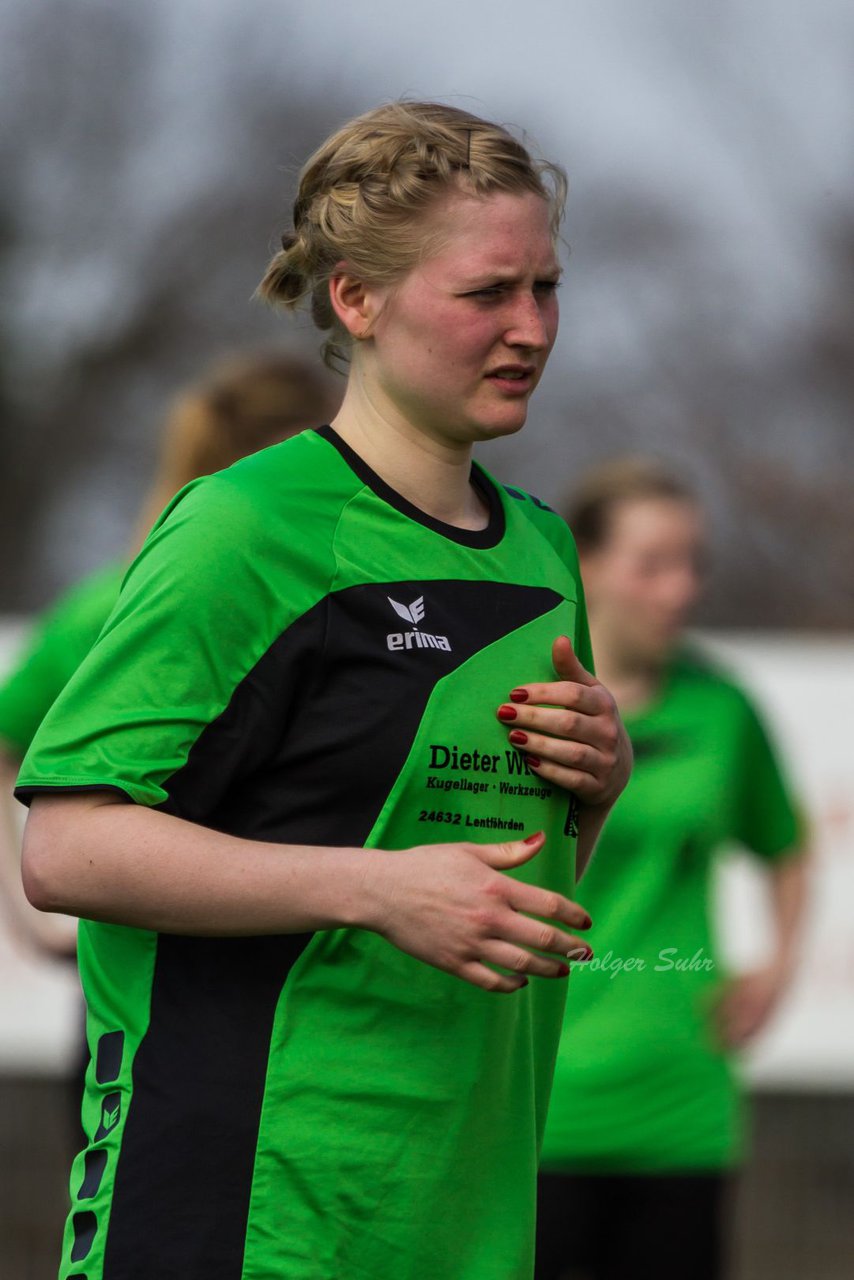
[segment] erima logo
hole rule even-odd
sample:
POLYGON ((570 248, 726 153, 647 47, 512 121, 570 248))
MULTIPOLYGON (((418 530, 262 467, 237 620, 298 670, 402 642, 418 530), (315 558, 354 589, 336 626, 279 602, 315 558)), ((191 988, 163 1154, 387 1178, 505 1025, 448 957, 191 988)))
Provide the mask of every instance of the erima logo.
POLYGON ((389 597, 389 602, 392 606, 398 615, 415 626, 424 619, 425 613, 424 597, 422 595, 408 606, 402 604, 394 600, 389 597))
POLYGON ((425 607, 423 594, 408 605, 403 604, 387 597, 392 607, 397 614, 412 625, 413 631, 390 633, 386 636, 388 649, 393 651, 405 649, 410 650, 414 648, 430 648, 450 651, 451 647, 447 636, 434 634, 418 630, 418 624, 425 618, 425 607))

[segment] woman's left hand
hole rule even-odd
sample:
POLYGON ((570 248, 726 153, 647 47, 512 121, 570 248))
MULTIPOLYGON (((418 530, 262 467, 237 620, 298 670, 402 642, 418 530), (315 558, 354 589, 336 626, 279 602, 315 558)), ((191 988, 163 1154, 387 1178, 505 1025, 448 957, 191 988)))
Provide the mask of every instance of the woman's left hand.
POLYGON ((743 1047, 763 1029, 774 1011, 787 985, 788 975, 780 965, 772 963, 757 970, 741 974, 731 979, 719 995, 714 1013, 719 1041, 725 1049, 738 1049, 743 1047))
POLYGON ((553 682, 520 685, 510 692, 508 702, 497 708, 497 716, 508 728, 510 742, 521 750, 535 775, 574 793, 584 805, 610 807, 626 784, 631 773, 632 749, 612 695, 578 660, 567 636, 555 639, 552 650, 553 665, 559 679, 553 682))

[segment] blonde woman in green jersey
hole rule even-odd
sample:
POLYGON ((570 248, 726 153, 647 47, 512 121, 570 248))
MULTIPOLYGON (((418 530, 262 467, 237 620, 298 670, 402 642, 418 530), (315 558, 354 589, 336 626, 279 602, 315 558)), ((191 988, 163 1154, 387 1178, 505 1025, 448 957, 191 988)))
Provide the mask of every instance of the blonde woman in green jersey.
POLYGON ((32 802, 25 852, 26 885, 37 906, 83 914, 80 950, 93 1056, 84 1115, 90 1142, 74 1166, 61 1276, 319 1280, 527 1280, 532 1275, 536 1168, 568 973, 567 953, 581 954, 588 914, 573 901, 575 858, 582 867, 629 770, 630 750, 611 696, 593 674, 574 545, 562 520, 519 488, 505 488, 471 460, 471 445, 518 431, 556 336, 562 174, 532 157, 505 129, 438 103, 392 103, 344 125, 304 166, 290 229, 261 286, 265 298, 289 306, 309 297, 331 359, 350 361, 344 404, 335 420, 185 489, 159 521, 129 574, 107 629, 37 735, 19 778, 19 794, 32 802))
POLYGON ((538 1224, 537 1280, 643 1280, 710 1280, 721 1275, 725 1189, 743 1148, 741 1102, 731 1055, 765 1025, 792 975, 806 889, 801 824, 771 744, 747 696, 723 672, 684 644, 683 628, 701 589, 705 556, 702 513, 692 491, 658 464, 626 458, 604 464, 583 480, 568 513, 581 556, 599 673, 616 695, 634 746, 635 774, 611 818, 583 887, 594 921, 595 961, 573 979, 544 1145, 538 1224), (717 851, 735 842, 753 854, 765 869, 777 930, 776 948, 766 967, 731 981, 722 976, 710 927, 711 872, 717 851))

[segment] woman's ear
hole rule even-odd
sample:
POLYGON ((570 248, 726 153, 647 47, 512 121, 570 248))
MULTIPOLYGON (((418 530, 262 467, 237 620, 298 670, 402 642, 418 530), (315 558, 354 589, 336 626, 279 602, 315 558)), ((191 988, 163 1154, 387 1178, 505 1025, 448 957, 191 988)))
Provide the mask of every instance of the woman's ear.
POLYGON ((342 262, 335 269, 329 280, 329 292, 331 305, 337 318, 354 340, 360 340, 368 337, 379 306, 376 290, 348 271, 347 264, 342 262))

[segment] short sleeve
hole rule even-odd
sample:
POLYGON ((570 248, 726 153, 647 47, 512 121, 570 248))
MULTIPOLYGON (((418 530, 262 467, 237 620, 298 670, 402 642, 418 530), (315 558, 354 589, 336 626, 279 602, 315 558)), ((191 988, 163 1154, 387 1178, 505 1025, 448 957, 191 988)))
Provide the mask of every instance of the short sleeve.
POLYGON ((118 596, 124 566, 110 565, 79 584, 61 598, 35 625, 11 671, 0 688, 0 738, 12 752, 23 756, 30 744, 41 721, 95 641, 118 596))
POLYGON ((805 832, 804 819, 788 783, 783 767, 760 715, 748 699, 740 695, 740 749, 738 753, 737 803, 734 818, 734 837, 750 851, 762 857, 771 858, 794 851, 802 846, 805 832))
MULTIPOLYGON (((289 568, 270 554, 263 511, 231 481, 228 472, 194 481, 165 510, 127 574, 116 606, 95 644, 44 720, 23 762, 15 793, 25 802, 43 790, 117 789, 134 802, 164 806, 169 801, 169 780, 185 765, 192 747, 208 727, 216 724, 239 686, 273 642, 307 603, 297 581, 290 592, 281 590, 281 577, 289 568)), ((240 770, 253 739, 231 728, 216 735, 216 750, 206 757, 206 785, 211 793, 221 793, 240 770)))

